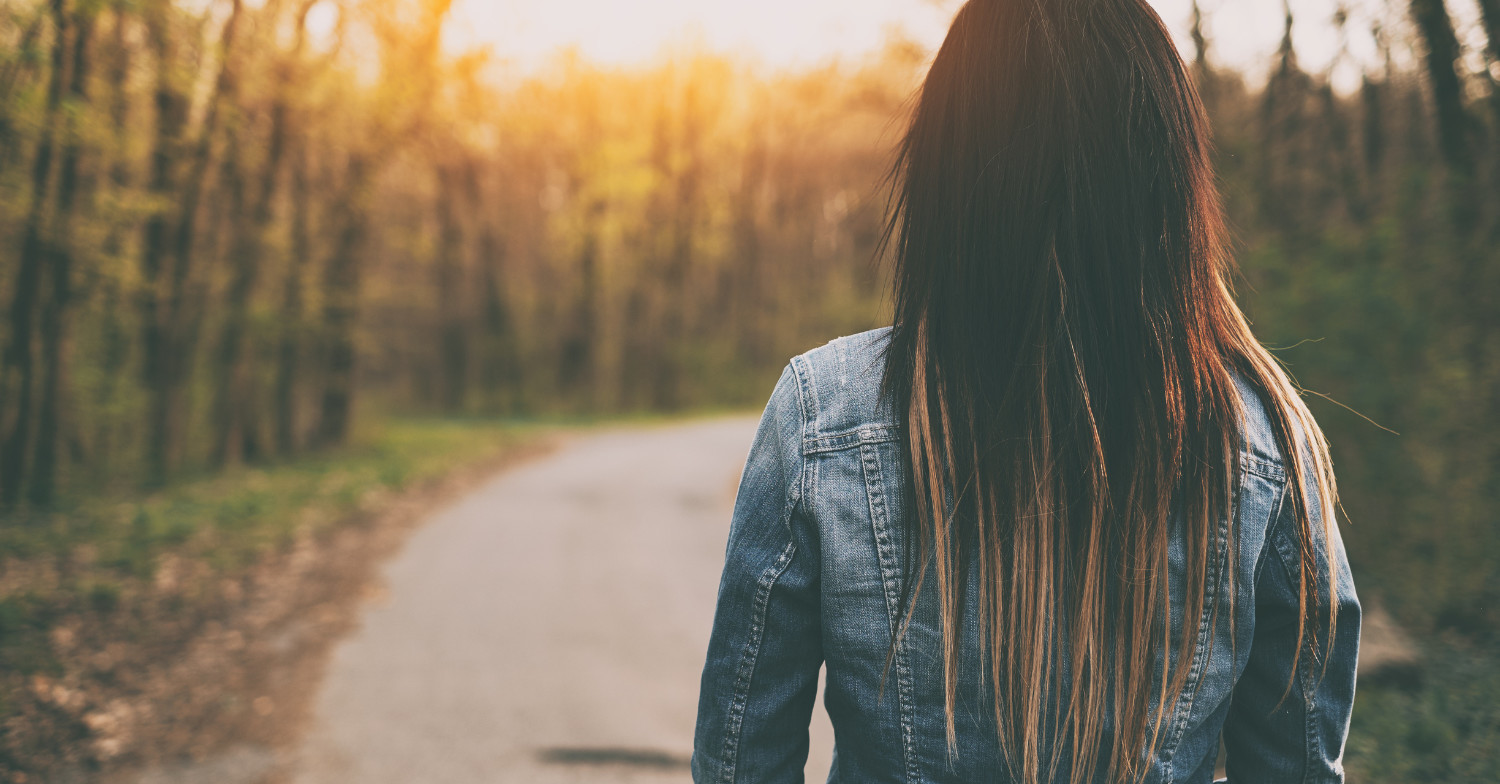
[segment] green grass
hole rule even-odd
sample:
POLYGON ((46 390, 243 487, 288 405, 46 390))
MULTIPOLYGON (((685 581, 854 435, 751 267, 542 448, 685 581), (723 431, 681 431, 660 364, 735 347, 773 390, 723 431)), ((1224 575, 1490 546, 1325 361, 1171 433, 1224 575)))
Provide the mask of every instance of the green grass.
MULTIPOLYGON (((681 421, 682 416, 641 415, 625 417, 547 419, 528 423, 481 420, 391 419, 362 435, 348 448, 268 466, 236 469, 219 475, 187 480, 147 495, 121 493, 75 500, 70 507, 47 515, 3 520, 0 532, 0 672, 59 674, 47 633, 61 616, 110 613, 130 600, 132 592, 147 590, 164 557, 170 556, 208 565, 211 574, 233 574, 301 535, 352 523, 393 495, 454 470, 539 441, 546 433, 583 425, 616 424, 648 425, 681 421), (4 574, 19 565, 41 579, 5 579, 4 574)), ((1346 757, 1351 784, 1395 784, 1399 782, 1500 782, 1500 655, 1463 638, 1436 634, 1423 641, 1425 657, 1418 682, 1360 684, 1346 757)), ((0 692, 0 716, 6 715, 5 695, 0 692)))
POLYGON ((78 499, 58 511, 0 520, 0 669, 20 673, 47 672, 54 668, 46 633, 60 616, 81 612, 108 613, 129 599, 131 593, 148 589, 165 556, 207 566, 210 575, 233 574, 302 536, 357 520, 362 511, 376 511, 393 494, 466 465, 490 459, 541 438, 548 426, 481 420, 393 420, 360 435, 348 448, 261 467, 238 468, 214 476, 185 480, 148 495, 121 493, 78 499))

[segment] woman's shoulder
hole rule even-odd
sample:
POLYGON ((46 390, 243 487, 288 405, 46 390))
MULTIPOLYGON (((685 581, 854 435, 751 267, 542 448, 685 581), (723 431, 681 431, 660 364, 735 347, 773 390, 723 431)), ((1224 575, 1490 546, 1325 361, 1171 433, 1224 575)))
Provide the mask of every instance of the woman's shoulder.
POLYGON ((812 451, 843 448, 861 443, 894 440, 897 420, 882 391, 886 352, 890 337, 889 327, 842 337, 793 358, 790 363, 790 371, 794 376, 804 420, 805 447, 812 451))
MULTIPOLYGON (((873 441, 895 440, 899 420, 882 389, 891 328, 885 327, 838 338, 792 358, 787 369, 803 420, 803 434, 807 450, 836 449, 873 441)), ((1242 457, 1248 468, 1278 478, 1284 477, 1284 458, 1277 442, 1270 405, 1272 400, 1254 379, 1236 369, 1231 372, 1241 404, 1242 457)), ((1302 436, 1294 419, 1293 428, 1302 436)))
MULTIPOLYGON (((1236 369, 1232 369, 1231 373, 1240 399, 1241 421, 1241 460, 1246 468, 1279 479, 1285 478, 1285 460, 1276 437, 1270 405, 1274 405, 1273 399, 1255 379, 1236 369)), ((1301 439, 1300 429, 1293 419, 1293 426, 1301 439)))

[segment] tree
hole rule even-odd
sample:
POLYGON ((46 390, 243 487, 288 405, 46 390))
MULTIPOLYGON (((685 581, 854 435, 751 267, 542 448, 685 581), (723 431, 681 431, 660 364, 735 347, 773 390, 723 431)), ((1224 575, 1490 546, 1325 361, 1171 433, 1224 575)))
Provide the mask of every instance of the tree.
MULTIPOLYGON (((57 451, 60 438, 59 425, 66 357, 66 335, 73 294, 73 234, 80 193, 80 159, 83 153, 83 130, 79 118, 87 102, 90 73, 90 44, 95 12, 87 6, 80 6, 71 16, 72 55, 68 94, 75 106, 66 125, 66 138, 63 144, 53 220, 53 237, 48 244, 50 255, 50 285, 41 318, 43 371, 37 437, 29 499, 34 504, 45 507, 53 502, 56 490, 57 451)), ((58 21, 59 30, 69 26, 62 20, 58 21)))
POLYGON ((368 227, 371 190, 380 169, 391 160, 391 155, 419 131, 432 97, 442 25, 453 0, 424 0, 417 9, 416 27, 395 15, 376 16, 374 21, 381 48, 383 77, 372 104, 367 133, 348 154, 343 184, 332 211, 336 234, 333 250, 324 268, 322 330, 325 342, 323 382, 316 441, 324 446, 342 443, 349 433, 355 387, 355 339, 368 227))
POLYGON ((1470 120, 1463 102, 1463 89, 1456 65, 1460 53, 1459 46, 1444 0, 1411 0, 1410 9, 1424 45, 1424 62, 1436 110, 1435 115, 1443 158, 1455 176, 1466 177, 1473 164, 1469 142, 1470 120))
POLYGON ((143 8, 150 46, 155 60, 154 133, 150 154, 149 192, 155 205, 144 225, 141 252, 141 279, 138 310, 142 331, 142 381, 150 399, 146 420, 146 474, 152 484, 165 482, 170 468, 172 440, 170 342, 171 333, 165 316, 170 311, 163 307, 162 274, 169 251, 168 246, 171 224, 166 206, 175 201, 179 155, 189 114, 188 100, 181 87, 176 60, 175 10, 168 0, 152 0, 143 8))
POLYGON ((74 35, 65 0, 49 0, 53 31, 50 72, 40 140, 32 168, 30 209, 25 220, 17 270, 10 308, 10 341, 5 350, 0 377, 0 414, 6 413, 6 403, 14 387, 16 398, 12 422, 0 448, 0 506, 11 507, 21 498, 34 421, 35 351, 36 310, 41 297, 43 278, 50 261, 55 263, 54 235, 48 222, 53 218, 54 163, 62 124, 61 116, 69 61, 69 45, 74 35))
MULTIPOLYGON (((216 349, 214 422, 218 428, 212 454, 213 463, 220 465, 245 457, 254 458, 262 452, 256 427, 259 420, 256 392, 247 347, 251 299, 261 276, 267 238, 273 226, 276 195, 293 129, 291 102, 306 40, 306 21, 314 2, 302 0, 293 20, 294 41, 289 52, 273 55, 274 79, 268 114, 270 121, 265 147, 266 155, 252 193, 241 171, 241 156, 237 149, 238 126, 231 127, 231 141, 226 145, 223 179, 232 196, 233 241, 229 257, 232 278, 225 297, 225 315, 216 349)), ((290 277, 296 290, 288 306, 297 310, 301 284, 296 273, 301 259, 294 260, 290 277)), ((269 7, 269 20, 274 30, 280 4, 269 7)), ((289 425, 285 434, 278 425, 278 436, 290 442, 289 425)))

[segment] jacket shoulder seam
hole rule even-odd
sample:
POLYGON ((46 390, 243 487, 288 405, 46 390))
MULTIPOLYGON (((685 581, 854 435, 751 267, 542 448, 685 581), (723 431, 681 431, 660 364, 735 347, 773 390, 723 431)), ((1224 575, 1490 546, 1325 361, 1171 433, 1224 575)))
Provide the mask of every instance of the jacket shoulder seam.
POLYGON ((868 444, 878 444, 897 440, 897 428, 893 425, 883 424, 868 424, 848 429, 837 433, 820 435, 809 435, 803 439, 802 452, 807 455, 824 452, 838 451, 868 444))
POLYGON ((818 395, 816 374, 807 355, 803 354, 793 358, 790 363, 797 385, 800 435, 804 441, 816 433, 816 423, 821 406, 818 395))

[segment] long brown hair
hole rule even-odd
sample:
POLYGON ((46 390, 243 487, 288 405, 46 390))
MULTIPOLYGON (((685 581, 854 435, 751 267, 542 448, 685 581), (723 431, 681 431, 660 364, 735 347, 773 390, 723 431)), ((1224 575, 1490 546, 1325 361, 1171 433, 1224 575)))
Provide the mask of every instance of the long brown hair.
POLYGON ((1287 375, 1253 336, 1231 293, 1232 263, 1211 164, 1205 111, 1167 30, 1145 0, 971 0, 960 10, 923 86, 895 168, 895 209, 888 236, 896 262, 896 322, 886 362, 885 391, 903 417, 914 539, 906 624, 931 568, 940 609, 949 749, 955 749, 954 708, 962 624, 974 623, 981 643, 1004 757, 1014 778, 1029 782, 1055 778, 1064 751, 1075 783, 1105 770, 1110 781, 1138 781, 1187 678, 1187 668, 1170 666, 1172 645, 1180 662, 1191 661, 1193 634, 1171 640, 1168 549, 1180 540, 1186 557, 1185 617, 1218 612, 1221 595, 1233 603, 1233 581, 1221 566, 1219 522, 1230 518, 1243 433, 1236 372, 1261 394, 1289 475, 1288 496, 1302 534, 1298 651, 1334 624, 1331 583, 1320 589, 1312 527, 1333 525, 1334 485, 1326 442, 1287 375), (962 618, 969 587, 977 590, 977 617, 962 618))

